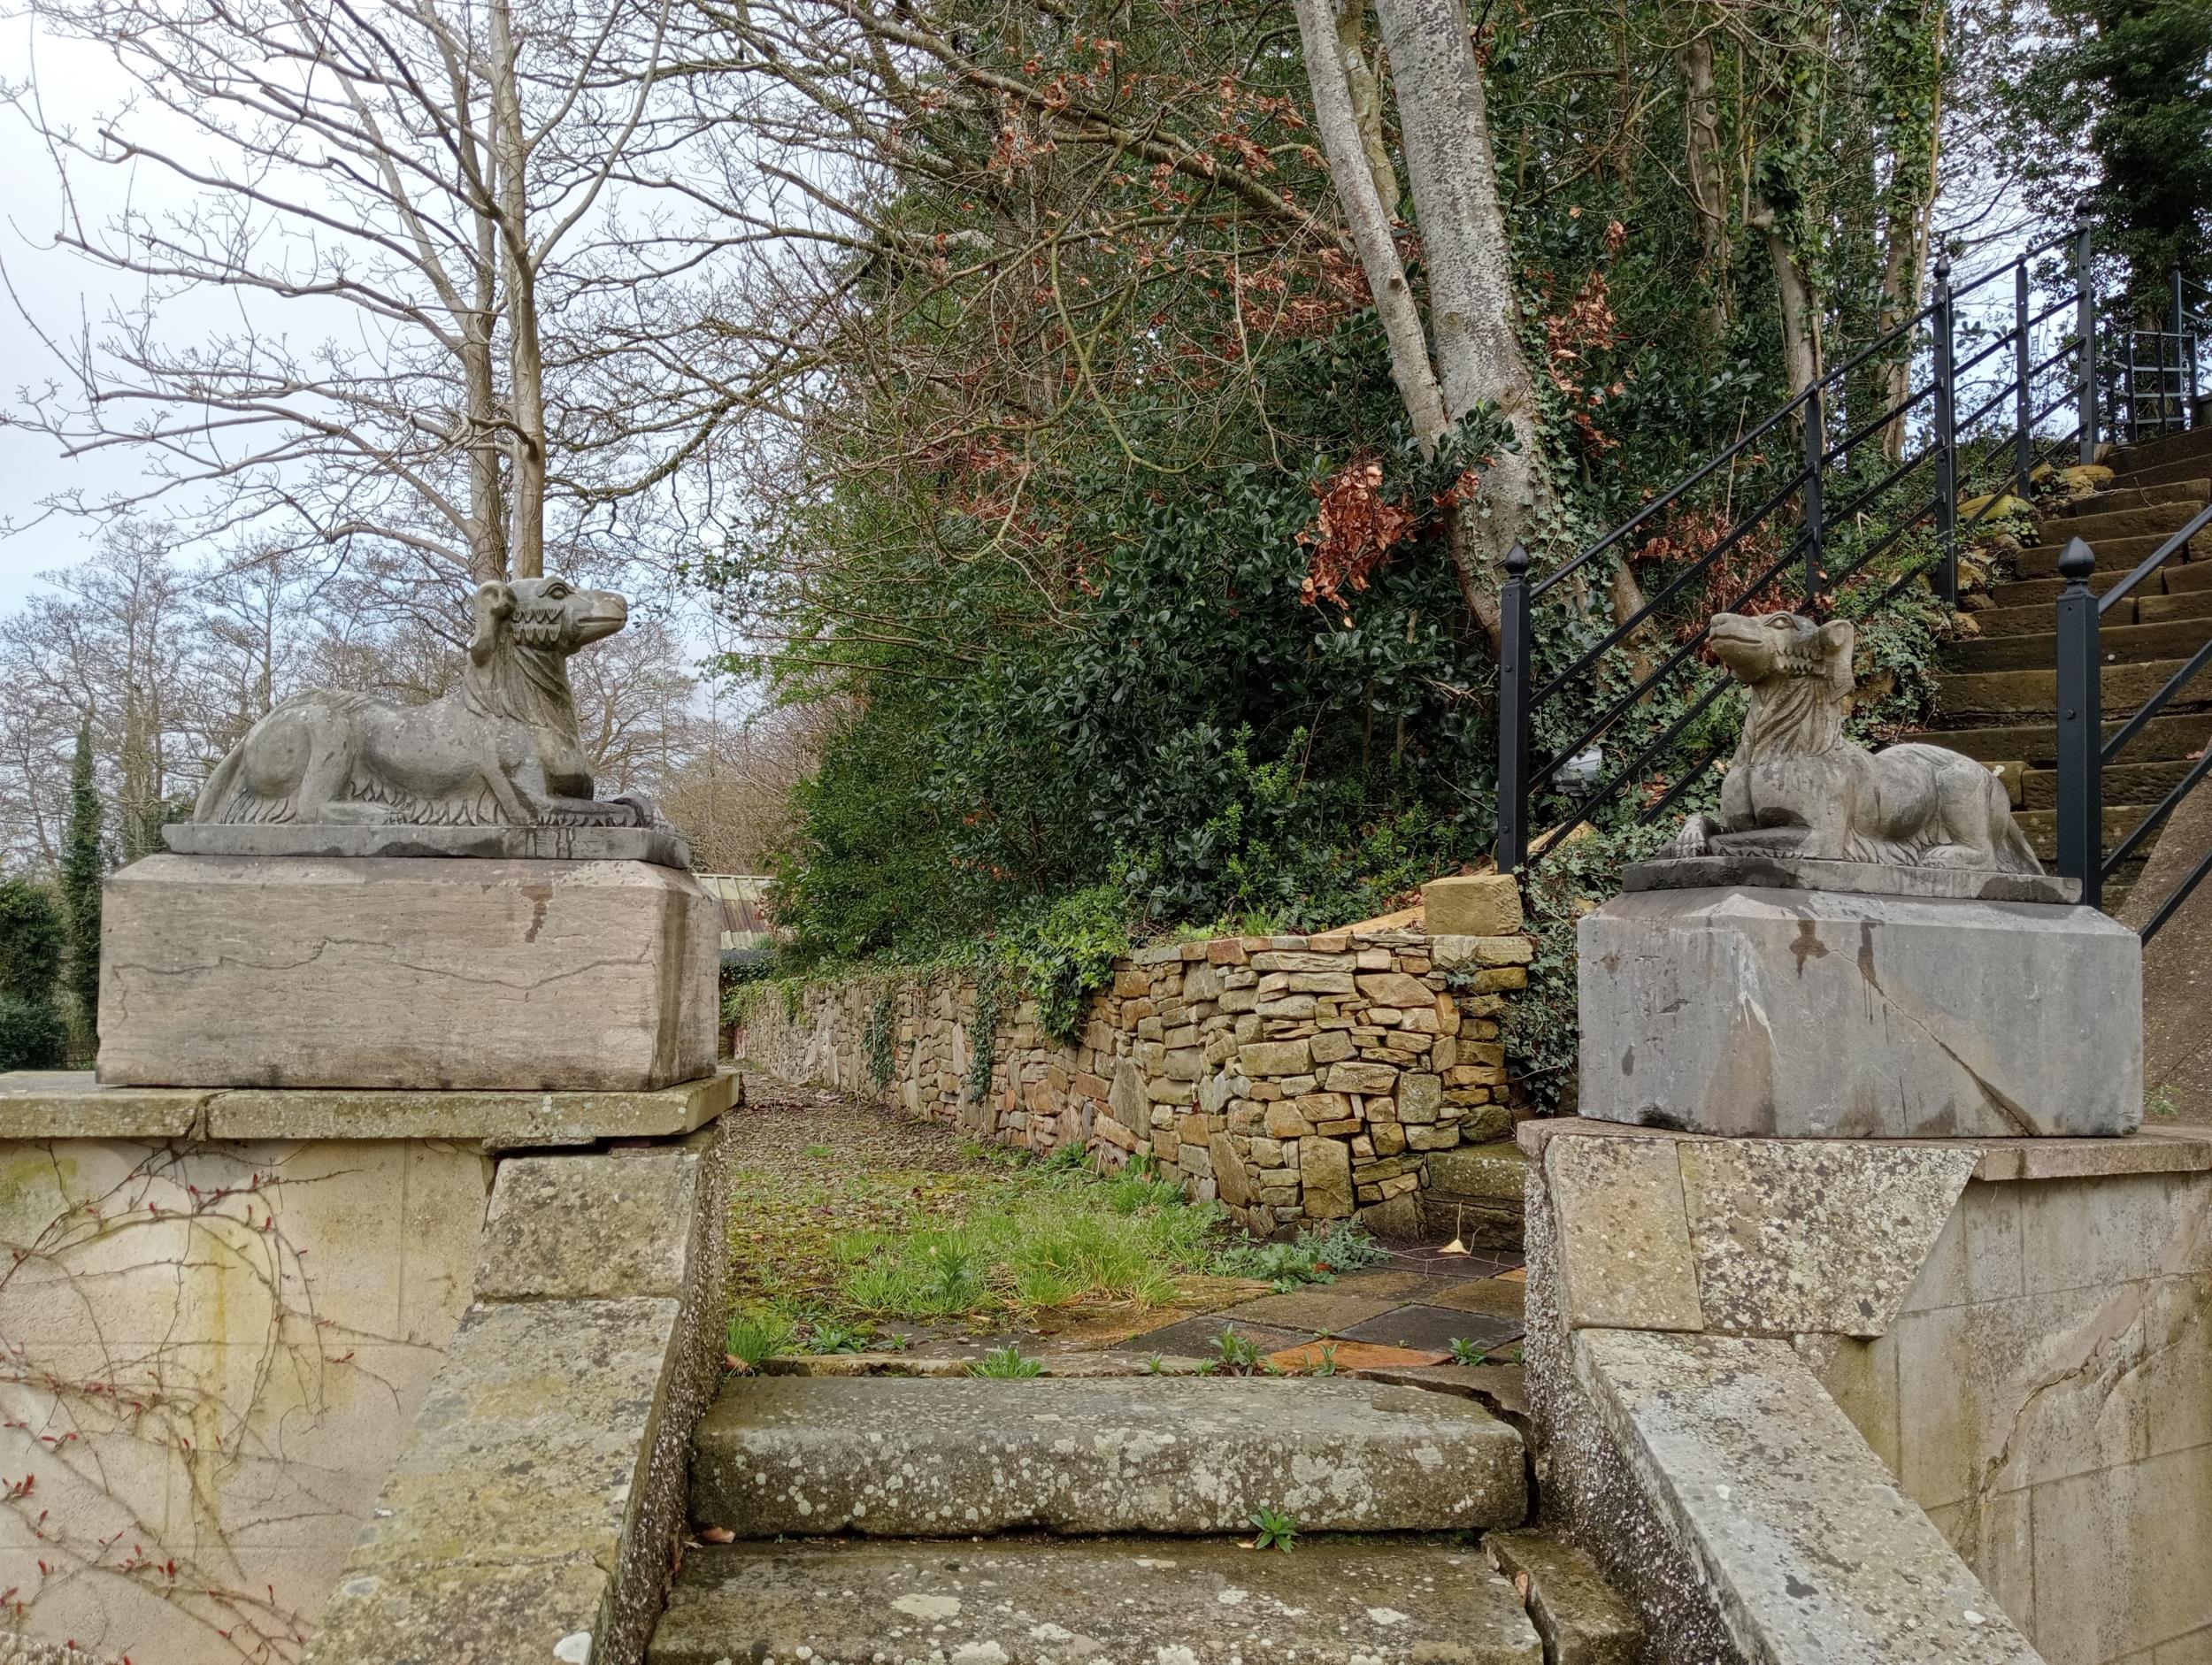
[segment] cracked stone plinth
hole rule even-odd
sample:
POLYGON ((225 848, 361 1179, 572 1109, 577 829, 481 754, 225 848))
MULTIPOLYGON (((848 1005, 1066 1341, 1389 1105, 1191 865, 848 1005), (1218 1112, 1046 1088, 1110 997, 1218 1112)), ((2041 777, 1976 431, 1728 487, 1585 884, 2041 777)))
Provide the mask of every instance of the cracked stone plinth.
POLYGON ((1527 1510, 1522 1444, 1513 1430, 1473 1402, 1408 1388, 1340 1381, 1246 1379, 861 1380, 769 1377, 730 1382, 700 1428, 693 1469, 694 1519, 749 1536, 862 1531, 878 1535, 975 1533, 1036 1526, 1066 1533, 1244 1531, 1260 1507, 1291 1514, 1306 1531, 1436 1530, 1518 1524, 1527 1510))
POLYGON ((646 863, 422 858, 270 858, 151 856, 113 874, 104 887, 98 1078, 111 1086, 641 1092, 713 1075, 720 907, 688 873, 646 863))
POLYGON ((1738 887, 1628 893, 1582 919, 1578 930, 1582 1116, 1721 1134, 1840 1138, 2121 1134, 2135 1130, 2142 1115, 2141 949, 2134 932, 2093 909, 2006 902, 1738 887))
POLYGON ((1314 1542, 1287 1554, 1240 1550, 1233 1541, 1087 1540, 837 1545, 770 1544, 696 1548, 687 1555, 647 1656, 648 1665, 724 1665, 737 1660, 867 1665, 891 1661, 966 1665, 1258 1665, 1263 1661, 1366 1661, 1368 1665, 1543 1665, 1545 1648, 1509 1584, 1486 1563, 1480 1551, 1405 1543, 1314 1542))

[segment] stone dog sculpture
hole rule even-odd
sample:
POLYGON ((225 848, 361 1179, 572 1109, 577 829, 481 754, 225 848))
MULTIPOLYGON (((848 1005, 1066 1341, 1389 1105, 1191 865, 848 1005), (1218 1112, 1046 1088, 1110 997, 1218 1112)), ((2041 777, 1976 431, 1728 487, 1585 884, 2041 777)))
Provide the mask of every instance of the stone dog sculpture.
POLYGON ((1741 741, 1724 782, 1719 816, 1691 815, 1675 841, 1673 855, 1696 856, 1748 849, 1813 859, 2040 873, 2043 870, 2012 816, 2002 782, 1982 764, 1948 749, 1921 744, 1900 745, 1875 753, 1843 737, 1845 705, 1852 691, 1855 627, 1844 619, 1820 624, 1788 612, 1751 617, 1723 612, 1711 618, 1709 635, 1713 651, 1748 694, 1741 741))
POLYGON ((213 770, 196 804, 195 822, 370 825, 651 826, 658 820, 649 802, 635 794, 604 802, 593 799, 594 781, 580 741, 566 662, 571 654, 623 628, 628 608, 621 595, 576 587, 558 577, 483 584, 472 597, 472 631, 457 683, 436 701, 413 707, 367 694, 312 690, 287 700, 259 720, 213 770))

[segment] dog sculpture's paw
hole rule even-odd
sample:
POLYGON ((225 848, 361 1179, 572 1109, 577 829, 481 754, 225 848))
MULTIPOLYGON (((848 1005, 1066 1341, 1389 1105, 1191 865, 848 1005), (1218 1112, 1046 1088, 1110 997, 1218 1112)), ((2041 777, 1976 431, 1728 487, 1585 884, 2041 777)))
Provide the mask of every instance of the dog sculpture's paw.
POLYGON ((1704 856, 1712 853, 1710 825, 1707 817, 1701 814, 1694 814, 1688 817, 1672 842, 1671 854, 1677 858, 1704 856))

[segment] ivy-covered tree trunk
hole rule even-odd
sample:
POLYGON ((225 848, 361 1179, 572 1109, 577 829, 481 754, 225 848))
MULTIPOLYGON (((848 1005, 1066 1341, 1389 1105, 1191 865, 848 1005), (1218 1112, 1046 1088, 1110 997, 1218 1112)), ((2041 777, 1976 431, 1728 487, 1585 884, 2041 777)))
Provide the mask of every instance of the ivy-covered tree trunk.
MULTIPOLYGON (((1875 21, 1871 93, 1878 108, 1891 170, 1880 198, 1885 246, 1877 334, 1886 333, 1920 310, 1929 250, 1930 222, 1936 199, 1940 135, 1941 58, 1947 12, 1944 0, 1894 0, 1882 8, 1875 21)), ((1884 408, 1901 406, 1909 390, 1910 353, 1900 352, 1881 367, 1879 384, 1884 408)), ((1906 438, 1906 416, 1901 411, 1884 429, 1884 452, 1893 462, 1902 458, 1906 438)))
POLYGON ((101 888, 105 865, 101 841, 103 809, 95 783, 90 723, 87 721, 80 726, 71 778, 71 792, 61 873, 62 902, 68 948, 65 978, 87 1034, 96 1033, 101 918, 101 888))

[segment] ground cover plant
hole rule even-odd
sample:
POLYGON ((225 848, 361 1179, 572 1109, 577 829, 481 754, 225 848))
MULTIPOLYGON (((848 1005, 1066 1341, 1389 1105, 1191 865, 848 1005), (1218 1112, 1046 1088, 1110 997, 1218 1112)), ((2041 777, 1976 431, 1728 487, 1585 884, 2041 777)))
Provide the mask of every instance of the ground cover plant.
POLYGON ((1043 1157, 978 1144, 892 1110, 818 1094, 805 1106, 774 1100, 752 1108, 761 1135, 733 1172, 730 1354, 750 1368, 775 1352, 882 1350, 920 1331, 1056 1327, 1087 1309, 1172 1308, 1227 1281, 1285 1289, 1328 1279, 1379 1258, 1382 1252, 1356 1225, 1339 1222, 1283 1244, 1254 1245, 1216 1204, 1194 1202, 1147 1162, 1104 1172, 1072 1147, 1043 1157))

